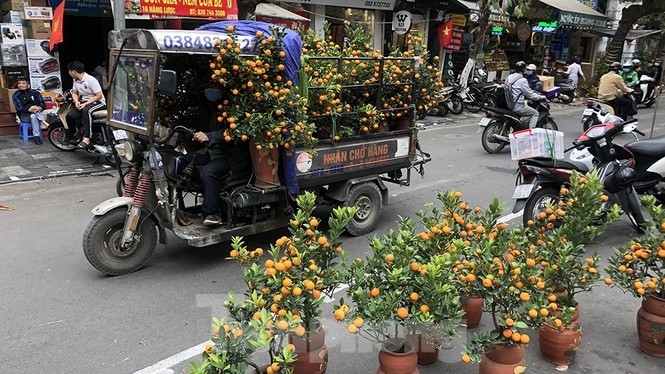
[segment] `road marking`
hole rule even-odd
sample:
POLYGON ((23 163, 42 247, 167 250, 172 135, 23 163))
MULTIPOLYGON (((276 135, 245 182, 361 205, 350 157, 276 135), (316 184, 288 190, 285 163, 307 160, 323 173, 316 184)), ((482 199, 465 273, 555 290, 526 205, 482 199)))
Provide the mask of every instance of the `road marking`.
POLYGON ((190 348, 165 359, 155 364, 138 371, 134 372, 134 374, 173 374, 174 372, 170 368, 186 360, 188 360, 195 356, 200 355, 204 351, 207 344, 212 344, 212 341, 209 340, 196 346, 190 348))
POLYGON ((523 214, 523 209, 522 211, 515 213, 511 213, 502 217, 498 218, 498 222, 502 222, 505 223, 522 216, 523 214))

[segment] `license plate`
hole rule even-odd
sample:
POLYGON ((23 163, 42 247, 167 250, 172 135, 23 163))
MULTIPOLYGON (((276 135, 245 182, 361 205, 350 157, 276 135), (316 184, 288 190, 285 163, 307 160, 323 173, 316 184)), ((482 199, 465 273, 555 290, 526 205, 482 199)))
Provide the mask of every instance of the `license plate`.
POLYGON ((593 114, 594 113, 593 109, 585 109, 583 112, 583 116, 589 116, 593 114))
POLYGON ((126 131, 121 129, 120 129, 113 130, 114 139, 119 140, 126 140, 128 137, 126 131))
POLYGON ((512 199, 524 199, 530 196, 531 193, 535 185, 531 184, 520 184, 522 185, 517 185, 512 196, 512 199))
POLYGON ((480 120, 479 126, 484 127, 488 126, 492 118, 486 117, 480 120))

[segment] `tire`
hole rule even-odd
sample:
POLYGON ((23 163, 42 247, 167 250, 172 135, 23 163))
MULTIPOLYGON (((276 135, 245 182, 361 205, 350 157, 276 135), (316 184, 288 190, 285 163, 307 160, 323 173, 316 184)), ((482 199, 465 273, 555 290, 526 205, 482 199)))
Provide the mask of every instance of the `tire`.
POLYGON ((474 113, 478 113, 482 109, 486 99, 485 95, 481 92, 475 89, 471 89, 468 94, 471 99, 471 102, 464 102, 465 107, 469 112, 474 113))
POLYGON ((555 205, 559 201, 560 192, 556 189, 552 187, 542 187, 536 191, 528 198, 524 208, 523 217, 523 223, 524 227, 528 227, 528 222, 536 217, 540 212, 545 210, 547 204, 555 205))
POLYGON ((376 227, 382 211, 382 197, 381 192, 375 182, 365 182, 354 186, 350 189, 344 202, 344 206, 350 207, 355 206, 359 208, 358 212, 356 213, 347 225, 347 231, 350 235, 355 236, 365 235, 373 231, 376 227))
POLYGON ((628 207, 628 211, 625 212, 629 219, 631 223, 639 234, 644 233, 644 227, 645 221, 644 217, 640 208, 641 205, 637 194, 632 187, 631 190, 626 191, 627 195, 626 197, 628 207))
POLYGON ((462 98, 457 94, 453 94, 450 98, 447 103, 449 111, 454 114, 458 115, 462 113, 464 109, 464 103, 462 98))
POLYGON ((562 103, 565 104, 569 104, 573 102, 574 98, 573 94, 566 94, 565 97, 565 99, 561 99, 561 95, 560 98, 562 103))
POLYGON ((440 116, 441 117, 445 117, 449 112, 448 106, 444 103, 439 103, 433 108, 432 115, 440 116))
POLYGON ((490 108, 496 108, 497 105, 494 97, 486 95, 485 98, 485 105, 490 108))
POLYGON ((493 121, 488 124, 483 131, 481 137, 481 141, 482 145, 486 152, 491 154, 495 154, 501 152, 505 147, 507 143, 503 141, 493 139, 494 135, 497 134, 503 136, 508 137, 510 133, 510 126, 505 123, 502 123, 497 121, 493 121))
POLYGON ((48 130, 48 134, 47 136, 50 143, 57 149, 63 151, 69 152, 77 150, 76 144, 71 144, 66 141, 67 135, 67 130, 61 122, 55 122, 57 123, 50 124, 48 130))
POLYGON ((558 131, 558 127, 556 123, 553 119, 549 118, 545 124, 543 124, 542 128, 549 130, 551 130, 558 131))
POLYGON ((83 237, 83 251, 90 264, 99 271, 107 275, 121 275, 131 273, 143 267, 155 249, 157 240, 156 226, 153 220, 142 215, 139 220, 141 225, 137 230, 139 236, 139 242, 134 244, 128 251, 122 251, 114 247, 121 239, 127 210, 125 207, 112 210, 101 216, 94 216, 86 228, 83 237))

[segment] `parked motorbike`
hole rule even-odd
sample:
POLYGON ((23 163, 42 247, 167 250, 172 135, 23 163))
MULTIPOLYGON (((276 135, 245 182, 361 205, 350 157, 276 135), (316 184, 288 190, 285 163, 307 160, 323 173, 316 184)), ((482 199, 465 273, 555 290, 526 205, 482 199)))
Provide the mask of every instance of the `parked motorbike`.
MULTIPOLYGON (((49 116, 45 119, 48 124, 48 138, 50 143, 59 150, 69 152, 77 150, 77 144, 81 141, 83 137, 81 129, 82 124, 71 124, 67 123, 66 115, 72 110, 75 110, 72 96, 70 91, 65 91, 60 99, 60 105, 55 116, 49 116)), ((101 110, 93 113, 93 118, 91 138, 91 146, 86 150, 104 159, 106 164, 115 165, 115 159, 113 145, 115 140, 106 123, 107 110, 101 110)), ((126 138, 126 135, 121 134, 122 130, 116 130, 118 138, 126 138)))
POLYGON ((610 115, 614 116, 614 111, 612 107, 608 104, 601 100, 592 98, 588 98, 586 102, 586 106, 583 112, 581 122, 583 126, 583 131, 586 131, 591 126, 609 122, 607 119, 610 115))
POLYGON ((441 98, 439 102, 431 109, 430 108, 430 113, 437 115, 444 116, 448 114, 448 112, 458 115, 461 114, 464 109, 464 104, 462 98, 458 95, 455 94, 455 88, 449 86, 447 87, 443 87, 437 91, 437 95, 441 98))
MULTIPOLYGON (((509 136, 512 132, 528 129, 529 125, 522 117, 511 110, 496 108, 486 108, 486 117, 482 118, 479 124, 478 133, 482 133, 481 142, 484 149, 489 153, 497 153, 503 150, 505 146, 509 144, 509 136)), ((548 102, 544 101, 537 102, 529 101, 529 105, 539 111, 539 117, 536 127, 552 130, 558 130, 558 126, 551 116, 549 111, 550 107, 548 102)))
POLYGON ((565 104, 571 103, 574 99, 576 95, 575 88, 571 79, 561 79, 557 80, 555 79, 554 83, 555 87, 558 87, 560 91, 559 90, 558 100, 565 104))
POLYGON ((653 95, 655 87, 655 79, 645 74, 640 77, 639 85, 634 87, 635 91, 635 96, 637 104, 643 105, 648 108, 656 101, 653 95))
MULTIPOLYGON (((613 143, 614 138, 620 134, 643 134, 637 127, 637 120, 623 121, 617 116, 608 117, 611 122, 591 127, 577 138, 566 152, 574 149, 579 151, 586 150, 592 155, 594 168, 603 184, 606 195, 609 197, 607 210, 617 202, 639 232, 645 220, 640 209, 639 197, 635 188, 639 172, 634 168, 636 160, 630 148, 613 143)), ((561 188, 566 187, 574 170, 583 174, 591 170, 588 164, 574 160, 565 160, 540 157, 522 159, 518 162, 520 175, 513 196, 516 202, 512 212, 516 213, 524 208, 523 221, 525 226, 549 205, 554 205, 563 197, 560 193, 561 188)), ((661 153, 665 156, 665 151, 661 153)))

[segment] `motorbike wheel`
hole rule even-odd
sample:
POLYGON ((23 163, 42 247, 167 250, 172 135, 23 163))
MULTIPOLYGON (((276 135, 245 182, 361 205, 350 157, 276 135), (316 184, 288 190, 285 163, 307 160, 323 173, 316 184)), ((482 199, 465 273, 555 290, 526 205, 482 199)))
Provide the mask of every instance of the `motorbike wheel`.
POLYGON ((486 96, 485 100, 485 104, 487 107, 494 108, 497 106, 495 98, 490 96, 486 96))
POLYGON ((569 94, 568 94, 561 96, 559 96, 560 99, 563 104, 569 104, 573 102, 574 98, 573 93, 569 94))
POLYGON ((593 124, 593 120, 590 116, 583 124, 583 130, 585 131, 589 129, 593 124))
POLYGON ((373 231, 376 227, 382 211, 382 196, 380 190, 374 182, 365 182, 354 186, 350 189, 344 202, 344 206, 351 207, 356 206, 358 210, 346 227, 348 233, 354 236, 358 236, 365 235, 373 231))
POLYGON ((48 132, 47 136, 50 143, 57 149, 63 151, 69 152, 77 150, 76 144, 70 144, 67 140, 66 128, 64 126, 61 122, 57 122, 49 125, 48 132))
POLYGON ((439 103, 439 104, 435 106, 429 114, 436 115, 436 116, 445 117, 449 112, 448 106, 443 103, 439 103))
POLYGON ((141 216, 139 220, 140 225, 137 229, 137 241, 128 249, 120 248, 125 221, 127 214, 127 209, 123 207, 112 210, 101 216, 94 216, 86 228, 83 237, 83 248, 85 256, 91 265, 101 272, 107 275, 121 275, 133 272, 144 266, 156 247, 157 235, 155 223, 150 217, 141 216))
POLYGON ((631 223, 635 227, 636 231, 640 234, 644 233, 644 227, 645 221, 644 217, 640 208, 640 203, 639 198, 636 192, 632 188, 632 191, 627 191, 627 202, 629 211, 625 212, 631 223))
POLYGON ((556 123, 553 119, 549 118, 545 124, 544 123, 542 128, 549 130, 551 130, 558 131, 558 127, 556 123))
POLYGON ((464 103, 462 97, 457 94, 453 94, 455 95, 452 95, 447 103, 449 111, 454 114, 458 115, 462 113, 464 109, 464 103))
POLYGON ((464 105, 467 110, 472 113, 477 113, 482 109, 486 99, 485 95, 481 92, 473 89, 471 89, 468 94, 471 100, 466 102, 465 100, 464 105))
POLYGON ((554 188, 550 187, 543 187, 534 192, 527 200, 524 208, 523 217, 523 223, 524 227, 529 227, 528 223, 538 216, 540 212, 545 211, 548 205, 556 205, 559 199, 560 192, 554 188))
POLYGON ((507 139, 510 134, 510 126, 504 123, 502 123, 495 121, 491 121, 488 125, 483 131, 481 137, 481 141, 482 145, 486 152, 493 154, 499 153, 503 150, 507 143, 502 140, 495 138, 495 134, 506 138, 507 139))

